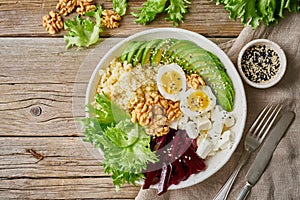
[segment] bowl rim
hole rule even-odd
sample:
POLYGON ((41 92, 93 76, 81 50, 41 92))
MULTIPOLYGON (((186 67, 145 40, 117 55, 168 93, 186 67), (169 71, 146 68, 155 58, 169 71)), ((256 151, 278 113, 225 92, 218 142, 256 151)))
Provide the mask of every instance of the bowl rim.
MULTIPOLYGON (((237 148, 242 139, 243 133, 245 126, 247 114, 247 103, 244 86, 239 74, 234 65, 225 52, 216 44, 207 38, 200 34, 187 30, 179 28, 154 28, 139 32, 128 37, 124 39, 119 42, 108 51, 100 60, 94 70, 90 78, 86 93, 85 103, 87 104, 91 102, 91 95, 94 96, 93 90, 95 89, 93 85, 96 77, 98 76, 98 72, 101 67, 106 61, 114 52, 119 50, 123 48, 129 41, 134 40, 139 40, 145 36, 149 37, 150 34, 151 38, 156 34, 162 33, 166 34, 171 33, 178 36, 183 35, 187 39, 193 41, 198 44, 203 42, 208 45, 207 49, 214 52, 223 63, 226 69, 230 69, 231 73, 229 74, 236 84, 234 84, 234 89, 239 91, 239 96, 235 94, 235 103, 234 110, 236 113, 238 109, 240 109, 239 113, 240 115, 238 127, 236 128, 239 134, 235 133, 234 138, 234 142, 231 148, 223 153, 228 153, 228 155, 221 155, 217 157, 222 157, 223 161, 222 162, 218 161, 217 167, 213 167, 212 172, 202 175, 202 171, 197 174, 191 175, 187 180, 183 181, 178 185, 172 185, 168 188, 169 190, 176 189, 184 188, 196 184, 205 180, 213 175, 219 171, 230 159, 237 148), (193 177, 193 181, 188 181, 193 177), (227 65, 223 62, 226 61, 227 65), (236 105, 240 105, 239 108, 236 105), (199 175, 201 172, 201 176, 199 175)), ((90 115, 86 112, 86 118, 90 115)), ((151 188, 155 188, 158 186, 151 186, 151 188)), ((169 36, 163 36, 168 38, 169 36)))
POLYGON ((278 83, 282 78, 284 75, 286 70, 287 62, 286 56, 282 48, 276 43, 268 39, 254 39, 243 46, 239 53, 237 62, 238 68, 239 73, 244 81, 251 86, 255 88, 263 89, 271 87, 278 83), (247 78, 242 70, 242 64, 241 66, 242 57, 247 49, 258 44, 264 44, 272 48, 278 54, 280 62, 280 65, 279 70, 276 75, 271 79, 270 80, 263 83, 257 83, 253 82, 247 78))

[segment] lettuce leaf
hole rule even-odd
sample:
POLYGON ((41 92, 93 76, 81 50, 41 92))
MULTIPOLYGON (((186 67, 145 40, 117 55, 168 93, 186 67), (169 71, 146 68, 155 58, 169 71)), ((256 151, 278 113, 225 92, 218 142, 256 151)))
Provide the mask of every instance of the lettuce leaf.
POLYGON ((179 22, 183 22, 183 15, 187 13, 188 12, 187 10, 188 6, 185 4, 191 4, 191 2, 187 0, 170 0, 170 4, 166 9, 168 15, 166 19, 168 21, 173 21, 173 26, 178 26, 179 24, 179 22))
POLYGON ((84 141, 94 144, 95 148, 100 148, 103 153, 104 160, 103 161, 104 171, 111 175, 114 184, 118 190, 120 186, 126 183, 132 184, 144 177, 142 172, 146 169, 149 162, 156 162, 158 159, 154 152, 151 151, 150 146, 150 142, 151 138, 145 132, 144 128, 138 125, 138 123, 132 123, 129 115, 115 104, 103 93, 101 94, 97 94, 95 98, 95 106, 89 108, 90 115, 91 117, 82 120, 82 124, 85 128, 84 132, 85 136, 84 141))
POLYGON ((127 0, 114 0, 112 1, 113 3, 113 10, 120 16, 122 16, 126 14, 126 12, 128 5, 127 0))
POLYGON ((139 11, 138 13, 132 12, 131 14, 138 19, 135 20, 135 22, 140 24, 145 25, 150 22, 154 20, 157 14, 162 13, 165 9, 166 4, 167 0, 148 0, 142 4, 142 8, 139 8, 138 11, 139 11))
POLYGON ((299 12, 300 8, 300 0, 216 0, 216 5, 224 4, 224 8, 230 12, 230 18, 235 19, 240 18, 245 27, 249 23, 253 29, 257 28, 262 21, 268 26, 274 23, 278 23, 279 19, 284 17, 284 11, 286 10, 290 12, 299 12))
POLYGON ((74 20, 68 19, 64 24, 65 29, 69 29, 69 31, 64 37, 64 38, 67 43, 67 48, 74 46, 81 47, 88 47, 91 45, 96 43, 99 39, 99 35, 102 31, 101 26, 101 19, 102 7, 98 6, 96 11, 86 12, 86 16, 91 16, 95 18, 96 22, 93 21, 88 17, 84 19, 79 15, 76 16, 74 20))

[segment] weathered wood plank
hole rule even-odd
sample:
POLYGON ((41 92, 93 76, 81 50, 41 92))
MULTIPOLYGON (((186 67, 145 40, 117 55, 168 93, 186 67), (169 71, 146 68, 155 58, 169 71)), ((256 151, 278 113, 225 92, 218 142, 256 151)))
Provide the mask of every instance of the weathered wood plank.
MULTIPOLYGON (((1 57, 0 64, 0 117, 1 121, 0 128, 0 136, 32 136, 36 135, 41 136, 67 136, 78 135, 74 122, 74 117, 84 116, 84 99, 86 86, 93 69, 108 49, 121 40, 121 38, 110 38, 99 44, 88 49, 65 49, 65 43, 62 38, 0 38, 0 53, 1 57), (37 107, 41 107, 41 115, 35 116, 31 115, 31 110, 37 107)), ((217 43, 228 41, 229 39, 218 38, 212 40, 217 43)))
POLYGON ((18 179, 21 178, 64 178, 79 177, 109 177, 104 171, 100 161, 101 157, 99 153, 97 153, 89 143, 83 143, 80 137, 0 137, 0 178, 18 179), (30 149, 44 157, 41 161, 28 151, 30 149))
MULTIPOLYGON (((85 90, 85 86, 88 81, 89 77, 86 78, 84 83, 76 82, 77 86, 83 84, 82 91, 73 94, 73 90, 79 68, 92 49, 86 49, 80 50, 74 49, 66 50, 64 44, 63 38, 55 39, 35 39, 27 38, 23 39, 17 38, 7 38, 5 39, 0 39, 1 66, 0 71, 0 114, 1 120, 0 131, 0 135, 44 135, 73 135, 77 132, 74 123, 74 117, 72 111, 72 98, 84 98, 85 90), (40 107, 42 111, 40 116, 33 116, 29 111, 36 106, 40 107)), ((106 51, 98 52, 98 55, 89 55, 90 63, 95 62, 88 70, 89 76, 94 67, 101 57, 106 51)), ((109 48, 121 39, 109 39, 105 48, 109 48)))
POLYGON ((123 186, 120 192, 115 192, 114 186, 111 179, 104 173, 99 161, 91 154, 91 150, 83 144, 80 138, 76 137, 0 137, 0 199, 74 199, 82 198, 86 199, 90 198, 105 199, 111 198, 115 199, 133 199, 139 190, 139 186, 123 186), (45 157, 39 161, 32 155, 25 150, 31 149, 45 157))
MULTIPOLYGON (((42 19, 45 14, 54 9, 58 1, 45 0, 41 1, 33 0, 35 1, 24 0, 20 1, 6 0, 0 0, 0 36, 43 36, 50 37, 50 36, 44 29, 42 25, 42 19)), ((243 27, 240 22, 235 22, 229 18, 229 12, 225 10, 220 4, 219 6, 215 5, 215 1, 205 0, 192 0, 192 6, 190 6, 189 14, 186 15, 183 23, 179 27, 197 32, 207 36, 224 37, 236 37, 243 27)), ((132 0, 134 1, 129 1, 130 7, 127 12, 127 14, 123 17, 120 28, 112 30, 108 30, 106 29, 102 35, 104 37, 110 36, 119 37, 124 37, 132 34, 138 31, 144 30, 155 27, 172 27, 172 22, 166 22, 164 18, 167 17, 163 14, 159 15, 157 19, 152 23, 146 26, 139 25, 134 22, 134 17, 130 15, 130 12, 134 11, 135 8, 140 7, 145 0, 132 0)), ((103 3, 104 8, 110 9, 112 5, 110 0, 102 1, 96 0, 96 4, 103 3)), ((56 37, 65 34, 65 30, 59 34, 52 36, 51 37, 56 37)), ((71 18, 76 14, 74 14, 67 18, 71 18)))
POLYGON ((0 199, 67 199, 123 199, 134 199, 140 189, 140 186, 125 186, 118 192, 116 192, 109 178, 98 178, 88 177, 84 178, 78 177, 80 178, 56 178, 34 179, 27 178, 13 179, 0 179, 0 199))

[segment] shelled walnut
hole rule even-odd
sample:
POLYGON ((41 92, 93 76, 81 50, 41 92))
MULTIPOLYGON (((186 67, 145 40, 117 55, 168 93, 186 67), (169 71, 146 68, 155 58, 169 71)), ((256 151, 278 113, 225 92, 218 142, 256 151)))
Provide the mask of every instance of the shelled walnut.
POLYGON ((94 0, 78 0, 77 2, 77 6, 78 6, 76 10, 77 13, 83 15, 86 13, 84 12, 90 12, 88 11, 96 10, 96 7, 93 1, 94 0))
POLYGON ((63 27, 63 21, 60 15, 55 11, 50 11, 49 14, 44 16, 43 19, 43 26, 50 34, 54 34, 60 31, 63 27))
POLYGON ((111 10, 104 10, 102 13, 103 17, 102 18, 102 24, 108 28, 112 28, 111 29, 119 27, 121 18, 115 11, 111 10))
POLYGON ((174 120, 180 116, 181 112, 179 102, 174 102, 170 100, 166 100, 158 91, 151 93, 147 95, 142 102, 137 103, 133 110, 131 112, 131 120, 133 123, 138 122, 142 126, 146 126, 146 132, 148 135, 159 136, 165 135, 169 132, 169 128, 168 123, 174 120))
POLYGON ((57 4, 56 9, 58 9, 60 13, 61 14, 65 16, 66 16, 74 10, 77 6, 77 0, 59 0, 59 3, 57 4))
POLYGON ((187 85, 191 88, 196 89, 201 85, 205 85, 205 83, 203 79, 197 74, 190 74, 192 75, 188 75, 187 78, 187 85))

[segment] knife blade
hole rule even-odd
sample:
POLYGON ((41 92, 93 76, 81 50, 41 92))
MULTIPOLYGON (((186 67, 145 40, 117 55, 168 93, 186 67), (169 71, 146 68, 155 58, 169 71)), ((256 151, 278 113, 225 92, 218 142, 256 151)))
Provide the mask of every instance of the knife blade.
POLYGON ((257 155, 249 170, 246 175, 247 184, 246 182, 246 184, 241 191, 237 199, 237 200, 241 200, 246 199, 246 198, 249 193, 251 189, 257 182, 258 181, 265 170, 268 164, 272 157, 274 151, 284 134, 287 130, 294 119, 296 114, 292 111, 288 111, 284 113, 283 113, 281 117, 274 127, 270 132, 267 138, 257 155))

